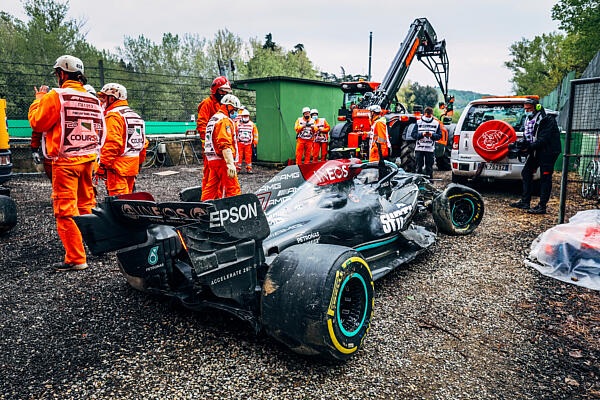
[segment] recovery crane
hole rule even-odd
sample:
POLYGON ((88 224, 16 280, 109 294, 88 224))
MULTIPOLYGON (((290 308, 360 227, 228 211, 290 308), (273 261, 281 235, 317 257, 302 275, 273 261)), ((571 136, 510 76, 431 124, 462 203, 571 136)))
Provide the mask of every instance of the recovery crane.
MULTIPOLYGON (((384 110, 392 147, 389 158, 400 158, 400 166, 407 171, 414 171, 414 151, 415 141, 406 136, 406 128, 420 117, 418 113, 408 114, 406 108, 397 99, 396 95, 402 84, 415 57, 425 65, 434 75, 445 100, 439 107, 445 109, 444 117, 452 115, 454 98, 448 95, 448 76, 449 66, 445 40, 438 40, 434 29, 426 18, 418 18, 413 22, 390 67, 381 83, 360 81, 356 82, 341 82, 341 88, 344 93, 344 101, 340 110, 338 120, 342 122, 335 125, 331 133, 330 149, 340 148, 360 148, 363 155, 368 153, 368 132, 370 132, 370 112, 366 109, 372 105, 379 105, 384 110)), ((441 161, 445 161, 444 169, 449 168, 449 154, 448 143, 452 143, 446 131, 445 137, 436 144, 436 155, 439 169, 441 161)), ((445 122, 452 118, 441 118, 445 122)))

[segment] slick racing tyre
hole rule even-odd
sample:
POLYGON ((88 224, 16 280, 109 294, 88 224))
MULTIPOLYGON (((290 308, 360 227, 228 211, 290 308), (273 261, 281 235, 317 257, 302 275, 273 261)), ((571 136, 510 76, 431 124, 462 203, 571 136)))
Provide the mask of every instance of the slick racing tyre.
POLYGON ((400 163, 399 167, 403 169, 404 171, 409 172, 416 172, 415 148, 416 142, 414 141, 406 141, 406 140, 401 143, 400 154, 400 163))
POLYGON ((450 184, 446 189, 433 200, 432 213, 433 218, 437 227, 443 232, 450 235, 466 235, 472 233, 477 227, 483 218, 484 212, 484 203, 480 194, 475 190, 465 186, 456 184, 450 184))
POLYGON ((308 355, 317 355, 327 359, 344 360, 352 356, 362 345, 371 323, 373 307, 373 282, 371 273, 367 264, 356 251, 342 246, 318 244, 304 244, 290 247, 279 254, 270 267, 263 286, 261 298, 261 319, 267 333, 297 353, 308 355))
POLYGON ((0 195, 0 235, 5 234, 15 226, 17 222, 17 211, 15 202, 8 196, 0 195))

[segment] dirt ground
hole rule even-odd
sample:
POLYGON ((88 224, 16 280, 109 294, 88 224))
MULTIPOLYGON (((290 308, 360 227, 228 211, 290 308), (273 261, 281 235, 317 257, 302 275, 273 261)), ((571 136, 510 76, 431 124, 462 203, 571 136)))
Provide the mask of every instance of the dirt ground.
MULTIPOLYGON (((476 232, 468 237, 439 236, 438 243, 409 265, 395 271, 376 284, 374 319, 363 349, 346 363, 327 363, 317 359, 298 356, 265 335, 255 335, 249 325, 218 311, 192 312, 133 290, 119 273, 114 254, 89 258, 90 268, 82 272, 54 273, 48 266, 62 259, 63 251, 55 227, 50 199, 51 183, 40 175, 16 176, 9 184, 18 207, 19 223, 11 233, 0 240, 0 398, 349 398, 422 398, 433 399, 482 398, 600 398, 600 293, 546 278, 522 262, 534 238, 555 223, 558 204, 556 191, 547 216, 530 216, 507 206, 518 198, 514 185, 488 185, 480 188, 485 200, 485 218, 476 232)), ((179 189, 200 183, 202 170, 195 168, 146 169, 138 180, 137 189, 152 192, 159 201, 176 200, 179 189), (178 174, 160 177, 154 173, 169 170, 178 174)), ((244 192, 253 192, 278 171, 259 168, 256 175, 241 175, 240 179, 244 192)), ((439 187, 449 183, 449 173, 435 172, 439 187)))

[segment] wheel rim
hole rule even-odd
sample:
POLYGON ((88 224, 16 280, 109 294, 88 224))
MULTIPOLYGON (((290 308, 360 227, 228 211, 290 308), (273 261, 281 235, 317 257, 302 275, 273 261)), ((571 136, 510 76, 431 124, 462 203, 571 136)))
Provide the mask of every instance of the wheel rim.
POLYGON ((351 337, 357 334, 363 327, 367 312, 367 305, 368 297, 367 286, 361 275, 354 273, 345 279, 340 288, 337 303, 337 319, 338 325, 342 333, 347 337, 351 337))
POLYGON ((452 207, 451 216, 452 222, 455 226, 462 227, 468 224, 472 219, 475 213, 475 205, 471 199, 465 198, 460 198, 454 203, 452 207))

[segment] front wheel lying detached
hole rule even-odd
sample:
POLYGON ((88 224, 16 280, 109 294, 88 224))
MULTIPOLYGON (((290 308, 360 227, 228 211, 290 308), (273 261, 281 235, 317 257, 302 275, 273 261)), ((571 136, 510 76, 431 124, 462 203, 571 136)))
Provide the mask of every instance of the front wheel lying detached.
POLYGON ((436 197, 433 202, 432 215, 437 227, 443 232, 452 235, 466 235, 472 233, 477 227, 483 218, 484 212, 484 203, 482 197, 476 190, 462 185, 454 184, 450 184, 445 190, 436 197))
POLYGON ((261 320, 268 334, 284 344, 297 353, 311 355, 319 355, 325 358, 345 360, 357 351, 362 345, 371 323, 373 307, 373 282, 371 273, 367 264, 357 251, 341 246, 318 244, 295 245, 285 250, 275 259, 268 272, 263 287, 261 299, 261 320))

